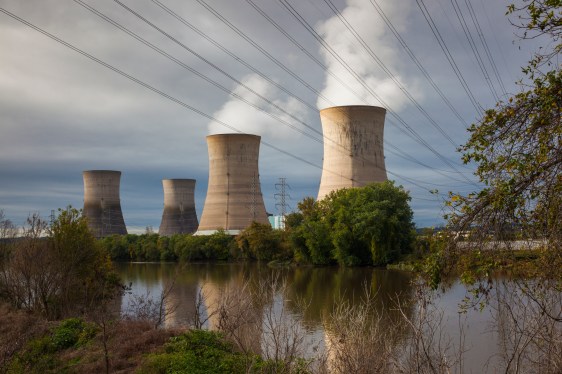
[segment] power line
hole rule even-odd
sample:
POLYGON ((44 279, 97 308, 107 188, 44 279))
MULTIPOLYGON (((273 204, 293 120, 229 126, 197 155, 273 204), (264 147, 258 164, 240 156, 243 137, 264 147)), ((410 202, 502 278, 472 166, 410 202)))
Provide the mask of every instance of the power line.
MULTIPOLYGON (((80 49, 74 46, 21 18, 11 13, 0 7, 0 11, 20 22, 50 38, 101 65, 146 88, 173 102, 182 106, 208 119, 236 132, 242 132, 235 127, 217 119, 198 109, 140 80, 80 49)), ((316 168, 329 172, 333 172, 303 158, 291 153, 265 141, 261 141, 264 145, 288 156, 298 160, 316 168)), ((412 178, 408 178, 399 174, 388 171, 388 173, 406 181, 424 190, 430 189, 422 185, 426 181, 417 181, 412 178)))
MULTIPOLYGON (((237 128, 206 113, 162 91, 139 79, 105 62, 75 46, 42 29, 35 25, 0 7, 0 11, 12 18, 20 22, 51 39, 101 65, 126 78, 177 104, 178 104, 206 118, 238 133, 242 133, 237 128)), ((309 165, 329 172, 333 172, 303 158, 280 148, 268 142, 262 140, 261 143, 268 147, 273 149, 292 158, 296 159, 309 165)), ((408 178, 398 174, 388 171, 388 173, 406 181, 424 190, 430 191, 427 187, 422 185, 412 178, 408 178)))
POLYGON ((473 183, 461 172, 445 157, 420 136, 399 114, 392 110, 391 106, 389 105, 371 89, 360 75, 352 69, 349 65, 314 29, 287 0, 279 0, 284 6, 290 14, 294 16, 309 33, 339 62, 371 95, 385 106, 390 114, 400 122, 409 132, 405 132, 409 136, 428 149, 438 157, 442 161, 455 171, 470 183, 473 183))
MULTIPOLYGON (((293 129, 318 142, 323 145, 323 141, 297 128, 288 122, 260 108, 254 104, 241 97, 207 76, 188 66, 166 52, 155 46, 141 37, 92 7, 84 3, 80 0, 74 0, 75 2, 89 10, 100 17, 136 39, 162 55, 190 71, 206 81, 210 83, 245 103, 277 120, 293 129)), ((166 36, 172 38, 175 42, 179 43, 177 40, 129 8, 119 3, 142 20, 166 36)), ((323 134, 304 122, 299 120, 301 124, 322 136, 323 134)), ((247 88, 265 101, 271 103, 269 100, 245 85, 243 86, 247 88)), ((323 137, 333 143, 337 146, 346 149, 339 142, 323 137)), ((277 108, 281 110, 296 120, 294 116, 272 103, 277 108)), ((182 47, 188 48, 190 52, 194 53, 198 58, 200 55, 180 43, 182 47)), ((242 84, 233 77, 225 73, 230 78, 236 82, 242 84)), ((209 62, 215 69, 222 70, 209 62)), ((450 179, 457 180, 448 175, 450 179)), ((208 62, 205 58, 203 61, 208 62)), ((380 168, 377 164, 375 167, 380 168)))
POLYGON ((290 69, 252 39, 244 33, 203 0, 196 0, 201 5, 222 22, 230 28, 237 34, 257 49, 269 59, 303 85, 324 100, 329 103, 333 103, 326 97, 320 92, 313 87, 296 74, 290 69))
POLYGON ((470 1, 465 0, 465 3, 469 11, 472 20, 475 26, 477 33, 482 44, 489 62, 493 70, 495 76, 502 91, 503 95, 507 96, 507 92, 504 85, 494 60, 483 32, 478 21, 478 18, 475 13, 470 1))
POLYGON ((499 101, 499 97, 492 83, 487 70, 473 38, 457 0, 452 0, 453 8, 458 19, 465 36, 468 41, 470 47, 477 61, 477 64, 481 71, 484 77, 484 79, 492 95, 496 101, 499 101))
MULTIPOLYGON (((295 39, 282 27, 277 23, 264 11, 254 2, 251 0, 245 0, 249 4, 261 15, 269 22, 290 41, 300 50, 304 53, 314 62, 323 69, 323 71, 338 81, 341 85, 347 89, 356 96, 359 100, 364 101, 360 94, 358 93, 342 79, 331 71, 328 67, 311 53, 295 39)), ((335 105, 331 100, 330 103, 331 105, 335 105)))
MULTIPOLYGON (((307 52, 307 55, 312 58, 315 58, 308 51, 287 33, 264 12, 254 3, 250 0, 246 1, 251 5, 263 16, 267 18, 274 26, 292 41, 296 45, 302 50, 307 52)), ((151 0, 157 3, 164 7, 167 12, 174 15, 175 19, 176 18, 189 27, 193 30, 197 30, 199 34, 204 34, 184 19, 175 13, 170 9, 164 6, 157 0, 151 0)), ((114 0, 129 11, 131 12, 144 21, 149 23, 153 27, 166 36, 171 37, 160 29, 142 17, 132 10, 121 3, 117 0, 114 0)), ((289 113, 285 112, 286 113, 306 127, 321 136, 323 136, 323 134, 311 126, 296 118, 289 113)), ((227 53, 232 56, 228 51, 217 42, 213 40, 213 44, 220 48, 227 53)), ((215 13, 212 13, 224 22, 226 19, 222 18, 221 19, 222 15, 211 8, 215 13)), ((229 23, 225 23, 230 26, 235 31, 242 31, 234 28, 235 26, 228 22, 229 23)), ((320 63, 323 68, 328 68, 316 59, 313 61, 320 63)), ((332 142, 341 147, 339 143, 330 139, 326 139, 332 142)), ((306 135, 317 141, 323 143, 319 139, 306 135)), ((268 100, 260 96, 263 99, 269 102, 268 100)), ((178 40, 173 39, 175 42, 180 43, 176 41, 178 40)), ((288 124, 284 121, 281 121, 285 124, 288 124)), ((248 36, 244 34, 245 37, 249 38, 248 36)), ((239 82, 233 78, 232 78, 234 81, 239 82)), ((217 68, 217 67, 211 64, 213 67, 217 68)), ((327 71, 331 73, 330 69, 327 71)), ((283 91, 288 92, 287 89, 283 91)), ((313 109, 317 112, 319 110, 313 109)), ((246 64, 247 67, 250 64, 246 64)), ((277 107, 277 108, 282 110, 281 108, 277 107)), ((295 127, 288 125, 293 128, 295 127)), ((303 133, 302 131, 299 132, 303 133)))
MULTIPOLYGON (((503 50, 503 46, 499 42, 496 35, 497 34, 493 29, 492 23, 485 8, 484 2, 481 0, 482 9, 487 21, 489 27, 492 32, 491 33, 494 39, 497 48, 495 49, 500 52, 499 53, 504 65, 504 71, 507 71, 508 74, 513 81, 515 81, 515 79, 511 74, 508 69, 508 64, 503 50)), ((504 89, 505 93, 506 92, 508 91, 504 89)))
MULTIPOLYGON (((344 66, 356 77, 372 95, 386 107, 390 114, 397 118, 405 127, 405 129, 398 128, 408 136, 412 137, 420 144, 427 148, 446 164, 458 173, 462 175, 450 161, 438 152, 422 138, 396 113, 375 93, 371 90, 359 76, 343 61, 344 66)), ((284 70, 288 72, 296 79, 310 89, 312 87, 305 82, 284 65, 276 59, 258 44, 236 27, 217 11, 209 5, 203 0, 198 0, 196 1, 244 39, 270 59, 284 70)), ((314 92, 327 101, 330 101, 318 91, 313 89, 314 92)), ((316 34, 316 38, 320 38, 312 28, 313 36, 316 34)), ((470 183, 473 183, 466 176, 462 176, 470 183)), ((282 4, 286 7, 288 6, 282 0, 282 4)), ((299 22, 303 23, 299 18, 299 22)), ((319 40, 322 44, 323 40, 319 40)))
POLYGON ((390 30, 397 39, 408 55, 416 65, 440 97, 453 113, 457 118, 463 124, 466 129, 469 125, 460 114, 444 94, 434 81, 429 73, 415 55, 406 42, 392 23, 378 3, 374 0, 370 0, 372 5, 390 30))
POLYGON ((365 41, 353 26, 335 6, 331 0, 323 0, 338 18, 351 33, 369 55, 390 78, 410 101, 435 128, 456 148, 457 144, 453 140, 433 118, 429 114, 400 82, 392 72, 376 54, 370 46, 365 41))
POLYGON ((312 110, 317 110, 317 108, 311 104, 307 102, 272 79, 266 74, 265 74, 247 62, 242 58, 205 33, 174 11, 157 0, 151 0, 157 5, 173 17, 179 21, 215 46, 235 60, 271 84, 297 100, 312 110))
MULTIPOLYGON (((298 132, 314 140, 321 142, 321 140, 295 126, 289 122, 265 110, 212 79, 184 63, 138 35, 110 18, 89 5, 80 0, 73 0, 78 4, 84 7, 134 38, 197 76, 232 96, 257 110, 286 125, 298 132)), ((157 30, 206 63, 213 68, 254 94, 267 103, 286 114, 295 120, 308 127, 308 125, 297 118, 296 117, 254 90, 250 87, 238 80, 191 49, 144 18, 123 4, 116 0, 116 2, 157 30)))
POLYGON ((440 47, 445 55, 447 60, 452 68, 460 83, 479 116, 483 115, 482 114, 482 110, 480 105, 474 96, 454 59, 448 48, 435 23, 432 18, 430 13, 422 0, 415 0, 418 6, 430 28, 440 47))

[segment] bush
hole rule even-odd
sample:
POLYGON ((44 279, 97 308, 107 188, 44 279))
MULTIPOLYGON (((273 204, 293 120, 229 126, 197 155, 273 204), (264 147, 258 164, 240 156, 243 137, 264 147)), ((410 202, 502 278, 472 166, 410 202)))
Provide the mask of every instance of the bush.
POLYGON ((281 231, 273 229, 270 224, 262 224, 257 222, 253 222, 250 226, 241 232, 236 238, 237 245, 243 257, 249 259, 255 259, 265 261, 269 261, 282 258, 284 254, 282 247, 282 242, 281 231))
POLYGON ((54 372, 55 369, 60 366, 60 362, 56 355, 56 349, 49 335, 38 339, 31 340, 20 354, 16 355, 15 359, 11 363, 8 369, 8 372, 12 373, 41 373, 54 372))
POLYGON ((218 231, 206 237, 204 248, 206 259, 213 260, 228 260, 231 256, 231 249, 235 241, 234 236, 228 234, 223 230, 218 230, 218 231))
POLYGON ((112 260, 119 260, 123 261, 126 260, 130 260, 129 248, 127 240, 127 236, 114 235, 100 239, 100 244, 108 254, 112 260))
POLYGON ((170 339, 170 343, 166 344, 164 353, 150 354, 138 373, 168 373, 172 372, 177 374, 186 373, 194 374, 199 373, 247 373, 247 364, 258 359, 234 351, 233 346, 225 340, 219 333, 202 330, 192 330, 184 334, 170 339))
POLYGON ((91 340, 96 335, 96 329, 94 325, 86 323, 82 320, 78 318, 71 318, 63 321, 61 323, 58 327, 53 330, 51 339, 54 346, 57 350, 80 346, 91 340))
POLYGON ((198 261, 206 259, 205 252, 205 243, 207 239, 205 236, 183 235, 177 240, 174 252, 178 258, 182 261, 198 261))
POLYGON ((61 372, 67 371, 66 364, 60 360, 59 353, 62 351, 71 348, 77 348, 91 341, 95 336, 97 331, 93 325, 85 322, 78 318, 71 318, 62 321, 58 326, 51 328, 50 333, 40 337, 30 340, 20 352, 15 357, 8 367, 8 372, 19 373, 32 373, 61 372))

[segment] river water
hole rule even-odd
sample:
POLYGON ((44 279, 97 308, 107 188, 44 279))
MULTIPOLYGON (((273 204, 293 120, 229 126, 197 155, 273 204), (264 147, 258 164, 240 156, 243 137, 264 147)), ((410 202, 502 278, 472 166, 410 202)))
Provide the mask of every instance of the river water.
MULTIPOLYGON (((411 320, 415 320, 419 295, 411 282, 413 277, 408 272, 370 268, 310 267, 297 267, 286 269, 274 269, 255 263, 197 264, 155 263, 117 263, 117 268, 124 282, 131 285, 131 292, 124 295, 121 301, 121 311, 126 314, 141 297, 158 298, 163 290, 173 283, 169 296, 165 299, 164 310, 168 310, 165 326, 188 326, 193 324, 194 316, 198 313, 204 327, 214 329, 219 323, 215 305, 226 299, 251 299, 256 294, 257 284, 268 284, 267 280, 276 279, 286 286, 280 291, 274 292, 271 297, 259 301, 261 308, 258 312, 261 319, 267 309, 278 315, 284 313, 292 322, 297 321, 306 336, 307 356, 325 347, 331 333, 322 322, 333 312, 335 307, 344 303, 355 305, 359 304, 366 287, 371 293, 375 312, 380 316, 379 327, 382 334, 387 329, 399 329, 402 313, 411 320), (398 302, 403 306, 400 312, 398 302)), ((487 308, 482 311, 470 309, 464 313, 459 313, 459 305, 467 294, 466 289, 458 282, 432 296, 434 316, 433 321, 443 345, 447 345, 452 356, 461 346, 464 353, 462 367, 457 366, 457 371, 468 373, 495 372, 501 347, 495 327, 493 310, 487 308)), ((248 330, 248 338, 258 345, 260 340, 255 335, 257 331, 263 331, 263 323, 258 330, 248 330)), ((241 313, 247 315, 257 312, 248 310, 241 313)), ((237 310, 248 307, 240 303, 237 310)))

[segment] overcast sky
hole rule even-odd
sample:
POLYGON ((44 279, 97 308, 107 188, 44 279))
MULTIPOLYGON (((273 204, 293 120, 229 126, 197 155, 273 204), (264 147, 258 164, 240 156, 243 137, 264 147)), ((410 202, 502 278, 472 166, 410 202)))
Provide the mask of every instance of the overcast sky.
POLYGON ((480 111, 519 91, 516 83, 537 42, 521 42, 505 14, 507 1, 497 0, 409 0, 122 0, 122 4, 108 0, 0 0, 0 75, 0 208, 14 222, 21 225, 29 213, 38 212, 47 218, 52 209, 83 206, 83 170, 102 169, 121 170, 121 205, 130 233, 160 224, 163 204, 162 178, 196 178, 196 207, 200 218, 207 190, 208 166, 206 135, 243 131, 263 136, 262 140, 285 152, 262 145, 260 153, 260 181, 267 210, 276 215, 275 185, 282 176, 289 183, 292 209, 306 196, 317 196, 322 162, 321 126, 318 109, 338 105, 366 104, 384 106, 387 110, 385 129, 385 157, 389 177, 411 192, 415 223, 420 227, 443 224, 443 201, 448 191, 465 193, 478 189, 472 166, 463 166, 456 148, 468 140, 467 126, 481 118, 480 111))

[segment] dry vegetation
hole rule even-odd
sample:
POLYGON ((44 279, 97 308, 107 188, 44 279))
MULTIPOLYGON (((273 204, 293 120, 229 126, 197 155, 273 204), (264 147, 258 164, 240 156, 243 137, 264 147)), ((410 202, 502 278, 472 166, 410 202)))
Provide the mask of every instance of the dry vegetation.
POLYGON ((82 344, 74 344, 68 348, 50 350, 50 346, 44 341, 54 337, 61 322, 48 322, 28 313, 14 310, 2 304, 0 318, 0 373, 13 373, 24 372, 28 373, 57 372, 64 371, 74 373, 100 373, 108 371, 114 373, 133 373, 141 366, 145 355, 161 348, 171 336, 178 335, 180 331, 174 330, 154 329, 151 323, 147 321, 116 320, 112 322, 110 338, 107 342, 107 348, 110 353, 109 368, 104 361, 105 352, 102 333, 96 328, 92 338, 82 344), (17 364, 10 363, 17 355, 17 364))

